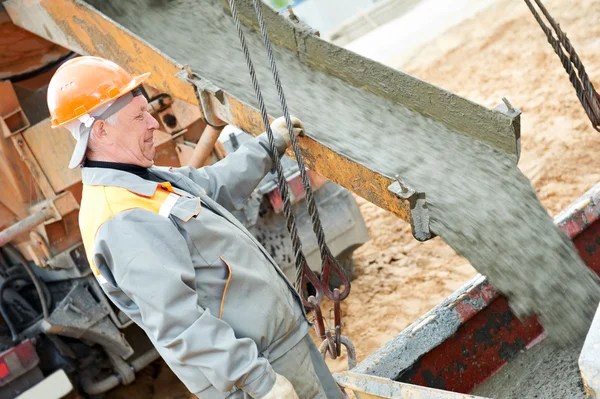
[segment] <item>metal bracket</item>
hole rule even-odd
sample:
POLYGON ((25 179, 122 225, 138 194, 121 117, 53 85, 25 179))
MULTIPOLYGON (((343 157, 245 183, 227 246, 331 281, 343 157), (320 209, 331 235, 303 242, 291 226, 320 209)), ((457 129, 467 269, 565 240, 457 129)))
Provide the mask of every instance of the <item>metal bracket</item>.
POLYGON ((399 176, 396 176, 396 181, 389 186, 388 189, 390 191, 398 197, 409 202, 411 212, 410 216, 410 220, 413 236, 419 241, 426 241, 436 236, 430 231, 429 218, 429 213, 425 193, 421 193, 407 186, 399 176))
POLYGON ((50 219, 46 220, 43 224, 50 224, 62 220, 63 216, 79 209, 79 204, 73 195, 70 191, 66 191, 51 198, 33 205, 30 209, 30 213, 36 213, 41 211, 44 209, 48 209, 55 215, 50 219))
MULTIPOLYGON (((101 345, 114 354, 126 359, 134 353, 133 349, 109 318, 110 310, 109 305, 94 298, 87 287, 91 282, 86 284, 84 280, 76 282, 69 293, 57 306, 48 319, 42 320, 41 329, 47 334, 52 334, 87 340, 101 345)), ((94 279, 91 275, 88 279, 94 279)))
POLYGON ((228 124, 222 122, 226 114, 230 120, 231 118, 229 107, 226 100, 225 93, 211 82, 192 72, 190 67, 186 64, 185 69, 176 74, 176 77, 193 85, 195 89, 197 99, 202 111, 205 122, 214 127, 221 127, 228 124))
POLYGON ((521 137, 520 116, 522 113, 520 109, 513 107, 513 106, 506 97, 502 97, 502 103, 495 107, 494 110, 500 112, 509 117, 512 118, 512 128, 515 134, 515 156, 516 154, 515 162, 518 163, 521 153, 521 137))
POLYGON ((107 355, 117 375, 119 380, 122 385, 128 385, 134 382, 136 378, 135 375, 135 371, 131 365, 124 361, 121 357, 117 355, 112 352, 110 347, 104 347, 107 355))

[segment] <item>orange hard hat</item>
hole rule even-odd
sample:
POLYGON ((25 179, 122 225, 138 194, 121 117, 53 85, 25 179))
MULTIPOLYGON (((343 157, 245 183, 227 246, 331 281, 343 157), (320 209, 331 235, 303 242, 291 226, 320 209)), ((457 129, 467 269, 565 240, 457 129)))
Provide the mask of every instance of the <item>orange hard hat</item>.
POLYGON ((59 127, 87 114, 100 107, 130 92, 142 84, 151 74, 147 73, 134 77, 114 62, 97 57, 89 56, 80 56, 72 59, 64 63, 56 72, 49 83, 47 95, 47 102, 51 117, 51 124, 53 128, 59 127))

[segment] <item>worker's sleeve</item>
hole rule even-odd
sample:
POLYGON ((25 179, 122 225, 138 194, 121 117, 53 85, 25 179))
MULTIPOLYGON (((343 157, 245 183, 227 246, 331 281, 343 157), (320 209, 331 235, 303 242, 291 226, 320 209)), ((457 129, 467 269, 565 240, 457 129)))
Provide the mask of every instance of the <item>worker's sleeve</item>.
MULTIPOLYGON (((185 174, 206 191, 207 195, 229 211, 242 208, 250 195, 264 177, 274 166, 270 153, 270 149, 266 132, 244 143, 236 152, 227 155, 224 159, 212 165, 198 169, 187 167, 176 169, 180 173, 185 174)), ((279 134, 274 133, 275 142, 281 157, 287 147, 283 138, 279 134)))
POLYGON ((196 288, 196 271, 192 264, 186 241, 169 219, 149 211, 136 209, 120 213, 105 223, 97 233, 95 245, 95 264, 102 263, 110 268, 120 290, 132 301, 131 310, 136 313, 138 307, 144 330, 154 341, 159 352, 174 362, 197 368, 216 389, 226 392, 237 386, 252 397, 261 398, 271 389, 275 381, 275 374, 269 362, 258 354, 258 348, 253 340, 246 338, 237 338, 229 325, 200 306, 196 288))

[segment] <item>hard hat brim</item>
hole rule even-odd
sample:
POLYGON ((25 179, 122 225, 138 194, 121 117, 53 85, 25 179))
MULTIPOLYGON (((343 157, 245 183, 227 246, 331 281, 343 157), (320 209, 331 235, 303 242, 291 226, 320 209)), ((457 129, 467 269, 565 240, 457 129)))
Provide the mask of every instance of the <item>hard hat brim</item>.
MULTIPOLYGON (((90 113, 108 103, 115 100, 120 97, 132 91, 141 85, 145 81, 150 77, 151 73, 149 72, 134 77, 129 84, 128 84, 120 91, 118 96, 112 97, 100 102, 95 106, 86 112, 90 113)), ((77 119, 80 116, 77 116, 60 123, 55 123, 55 121, 51 121, 51 128, 57 128, 63 126, 77 119)))

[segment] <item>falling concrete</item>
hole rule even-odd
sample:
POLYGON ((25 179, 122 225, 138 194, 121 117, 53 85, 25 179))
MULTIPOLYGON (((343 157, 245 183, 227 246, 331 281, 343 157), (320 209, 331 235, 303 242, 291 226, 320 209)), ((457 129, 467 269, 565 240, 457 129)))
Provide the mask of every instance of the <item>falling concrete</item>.
MULTIPOLYGON (((308 135, 338 152, 389 177, 400 174, 411 188, 426 193, 431 217, 431 229, 462 255, 499 290, 509 298, 513 310, 520 316, 536 312, 552 338, 563 343, 585 335, 600 297, 598 279, 579 259, 572 244, 555 226, 526 178, 515 165, 506 141, 501 137, 497 143, 491 143, 483 133, 491 126, 484 117, 480 118, 476 107, 465 107, 462 115, 446 115, 454 124, 425 117, 427 98, 438 114, 453 104, 431 99, 417 87, 401 87, 406 101, 413 104, 409 110, 381 94, 400 90, 392 77, 374 75, 359 58, 345 54, 342 58, 328 46, 318 58, 302 62, 297 52, 274 45, 275 54, 291 113, 304 120, 308 135), (361 89, 360 79, 375 79, 380 88, 379 95, 361 89), (470 136, 447 127, 461 123, 470 136), (318 70, 307 64, 324 63, 318 70)), ((124 2, 94 0, 89 2, 101 11, 179 62, 191 64, 195 71, 238 98, 255 106, 256 102, 233 22, 223 2, 208 0, 200 2, 192 0, 131 0, 124 2)), ((270 115, 281 114, 259 32, 246 28, 246 34, 270 115)))
POLYGON ((473 391, 474 395, 498 399, 560 398, 579 399, 586 399, 583 382, 578 368, 578 357, 584 341, 559 349, 544 341, 526 352, 521 354, 493 377, 473 391))

